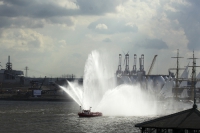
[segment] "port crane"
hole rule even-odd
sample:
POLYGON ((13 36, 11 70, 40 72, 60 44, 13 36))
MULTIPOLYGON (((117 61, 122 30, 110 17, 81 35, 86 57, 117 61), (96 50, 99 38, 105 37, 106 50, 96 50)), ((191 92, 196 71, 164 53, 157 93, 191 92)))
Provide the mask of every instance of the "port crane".
POLYGON ((129 51, 126 55, 124 52, 125 57, 124 62, 124 64, 126 64, 124 72, 124 75, 130 75, 129 66, 129 53, 128 55, 129 51))
POLYGON ((136 62, 137 64, 137 56, 138 55, 134 54, 134 61, 133 70, 131 72, 132 75, 137 73, 136 62))
POLYGON ((153 59, 150 67, 148 72, 146 76, 146 89, 148 89, 148 85, 147 84, 149 75, 150 75, 156 60, 157 55, 155 55, 153 59))
POLYGON ((123 55, 119 54, 119 60, 118 71, 117 69, 116 73, 118 76, 122 74, 121 65, 122 60, 122 56, 123 55))
POLYGON ((152 63, 149 69, 147 76, 150 75, 154 65, 156 60, 157 55, 155 55, 152 61, 152 63))

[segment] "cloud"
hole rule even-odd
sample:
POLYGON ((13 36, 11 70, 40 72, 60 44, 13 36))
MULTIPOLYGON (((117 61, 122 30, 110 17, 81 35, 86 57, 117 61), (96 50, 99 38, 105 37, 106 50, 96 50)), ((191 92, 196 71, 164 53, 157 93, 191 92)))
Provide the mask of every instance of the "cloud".
POLYGON ((5 3, 2 1, 0 1, 0 5, 3 5, 5 3))
POLYGON ((101 30, 107 30, 109 28, 104 24, 99 24, 94 28, 101 30))
POLYGON ((81 14, 84 15, 84 14, 87 15, 100 15, 108 13, 115 12, 117 11, 116 7, 121 4, 126 2, 129 0, 100 0, 102 1, 96 0, 77 0, 77 4, 79 5, 81 14))
POLYGON ((37 32, 29 29, 5 29, 1 34, 0 44, 1 48, 8 49, 13 49, 17 51, 38 51, 43 52, 49 50, 53 47, 53 41, 52 39, 37 32))
POLYGON ((45 19, 47 20, 47 23, 54 24, 58 24, 65 25, 71 27, 69 26, 74 26, 75 22, 75 20, 71 17, 53 17, 45 19))
POLYGON ((111 42, 111 39, 110 38, 106 38, 102 41, 107 43, 111 42))
POLYGON ((112 1, 114 0, 105 0, 101 1, 87 0, 60 0, 55 2, 54 0, 48 0, 40 1, 36 0, 32 1, 20 0, 2 0, 0 4, 0 17, 1 21, 0 24, 0 28, 3 27, 5 28, 16 27, 41 28, 43 28, 45 24, 51 23, 56 24, 60 24, 68 26, 73 26, 74 24, 74 20, 71 20, 72 16, 87 15, 98 15, 107 13, 116 12, 116 8, 119 4, 123 3, 128 0, 123 1, 121 0, 112 1))
POLYGON ((98 15, 112 12, 116 12, 116 7, 120 4, 125 2, 128 0, 114 0, 116 1, 110 0, 104 0, 100 1, 94 0, 60 0, 55 2, 54 0, 46 0, 40 1, 36 0, 32 1, 22 0, 3 0, 0 5, 0 16, 14 17, 21 16, 29 17, 44 18, 58 16, 62 16, 83 15, 98 15))
POLYGON ((98 33, 105 34, 112 34, 122 32, 133 32, 133 33, 138 31, 138 27, 135 24, 121 20, 120 21, 114 18, 112 19, 100 19, 91 23, 88 25, 88 29, 90 29, 98 33), (100 29, 107 29, 105 30, 98 30, 100 29))
POLYGON ((9 27, 14 28, 43 28, 45 24, 45 21, 40 19, 35 19, 24 17, 11 18, 9 17, 0 17, 0 28, 11 28, 9 27))
POLYGON ((58 1, 55 1, 55 5, 56 3, 62 7, 65 7, 67 9, 71 9, 75 10, 79 9, 79 7, 74 1, 68 0, 62 0, 58 1))
POLYGON ((155 39, 145 39, 145 40, 141 42, 136 45, 137 47, 141 47, 147 49, 155 49, 159 50, 164 49, 168 49, 168 47, 166 43, 161 40, 155 39))
POLYGON ((0 6, 0 28, 42 28, 47 24, 56 24, 68 26, 74 26, 75 22, 75 21, 71 15, 76 14, 79 7, 71 0, 60 0, 56 2, 54 0, 50 0, 46 1, 46 0, 42 1, 34 0, 36 1, 16 0, 2 0, 0 6))
POLYGON ((183 10, 182 13, 176 13, 180 16, 178 17, 177 17, 181 26, 183 27, 186 35, 189 41, 188 46, 189 49, 192 50, 200 50, 200 37, 199 39, 200 31, 200 16, 198 12, 200 12, 199 5, 200 7, 200 1, 190 1, 192 5, 190 6, 186 6, 186 9, 188 10, 183 10))
POLYGON ((58 49, 61 48, 66 48, 67 43, 66 42, 65 40, 59 40, 58 43, 58 47, 59 45, 58 49))
POLYGON ((71 17, 53 17, 45 19, 30 18, 26 17, 19 17, 15 18, 5 17, 0 17, 0 28, 34 28, 32 29, 39 28, 44 28, 45 25, 49 24, 53 24, 64 25, 70 27, 74 26, 75 24, 75 20, 71 17))
POLYGON ((29 1, 29 2, 22 0, 18 0, 14 1, 10 0, 5 0, 7 1, 3 1, 3 3, 0 7, 0 28, 8 28, 12 27, 17 28, 43 28, 45 24, 60 24, 68 26, 73 26, 75 21, 74 21, 73 17, 69 17, 68 11, 74 10, 72 9, 66 9, 66 8, 52 2, 48 3, 35 1, 29 1))
POLYGON ((80 58, 81 56, 81 54, 77 53, 73 53, 72 55, 73 57, 80 58))
POLYGON ((165 8, 164 8, 163 12, 164 12, 171 23, 172 28, 176 29, 180 29, 182 28, 187 39, 188 39, 187 48, 190 50, 197 49, 195 50, 200 50, 200 39, 198 35, 200 34, 200 17, 199 13, 200 11, 199 7, 200 5, 200 1, 173 1, 169 3, 163 3, 165 8), (173 21, 175 21, 178 23, 173 23, 173 21))

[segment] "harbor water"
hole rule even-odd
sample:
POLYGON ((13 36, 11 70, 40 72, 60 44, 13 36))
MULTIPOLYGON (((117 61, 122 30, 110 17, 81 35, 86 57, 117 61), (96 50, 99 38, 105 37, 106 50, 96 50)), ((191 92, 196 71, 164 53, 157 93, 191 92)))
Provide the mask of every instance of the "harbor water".
POLYGON ((138 133, 141 131, 135 127, 135 124, 148 120, 153 118, 150 116, 144 116, 140 117, 132 116, 106 116, 90 118, 79 118, 77 114, 80 110, 79 106, 74 102, 56 102, 34 101, 0 101, 0 132, 3 133, 62 133, 98 133, 128 133, 138 133))

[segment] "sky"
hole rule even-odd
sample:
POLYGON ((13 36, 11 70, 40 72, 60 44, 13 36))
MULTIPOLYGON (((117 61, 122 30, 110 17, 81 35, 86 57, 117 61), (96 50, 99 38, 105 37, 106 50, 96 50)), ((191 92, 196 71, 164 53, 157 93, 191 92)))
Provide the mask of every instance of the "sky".
MULTIPOLYGON (((118 55, 121 54, 129 52, 130 56, 130 69, 132 69, 133 61, 133 55, 137 54, 138 59, 144 53, 144 58, 145 70, 148 71, 152 62, 154 55, 158 55, 152 74, 167 74, 169 68, 176 68, 176 60, 170 57, 177 56, 177 49, 179 49, 179 55, 185 58, 179 60, 182 67, 187 65, 189 61, 187 58, 191 58, 193 49, 196 57, 200 57, 200 14, 200 0, 41 0, 0 0, 0 55, 1 69, 5 69, 9 54, 10 56, 13 70, 21 70, 25 72, 25 67, 28 66, 28 77, 60 77, 66 74, 75 74, 77 78, 83 76, 85 63, 89 54, 94 50, 103 51, 108 54, 117 71, 118 59, 118 55)), ((197 65, 200 64, 197 60, 197 65)))

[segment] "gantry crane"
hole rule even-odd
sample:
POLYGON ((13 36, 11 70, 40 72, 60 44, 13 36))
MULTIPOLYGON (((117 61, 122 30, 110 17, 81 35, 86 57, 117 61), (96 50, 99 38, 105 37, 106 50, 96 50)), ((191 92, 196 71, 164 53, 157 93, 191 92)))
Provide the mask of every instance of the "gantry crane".
POLYGON ((152 70, 155 63, 155 62, 157 55, 155 55, 153 59, 152 63, 146 76, 146 89, 148 89, 148 85, 147 84, 149 75, 150 75, 152 70))
POLYGON ((152 70, 155 63, 155 62, 157 55, 155 55, 153 59, 152 63, 148 72, 147 76, 150 75, 152 70))

